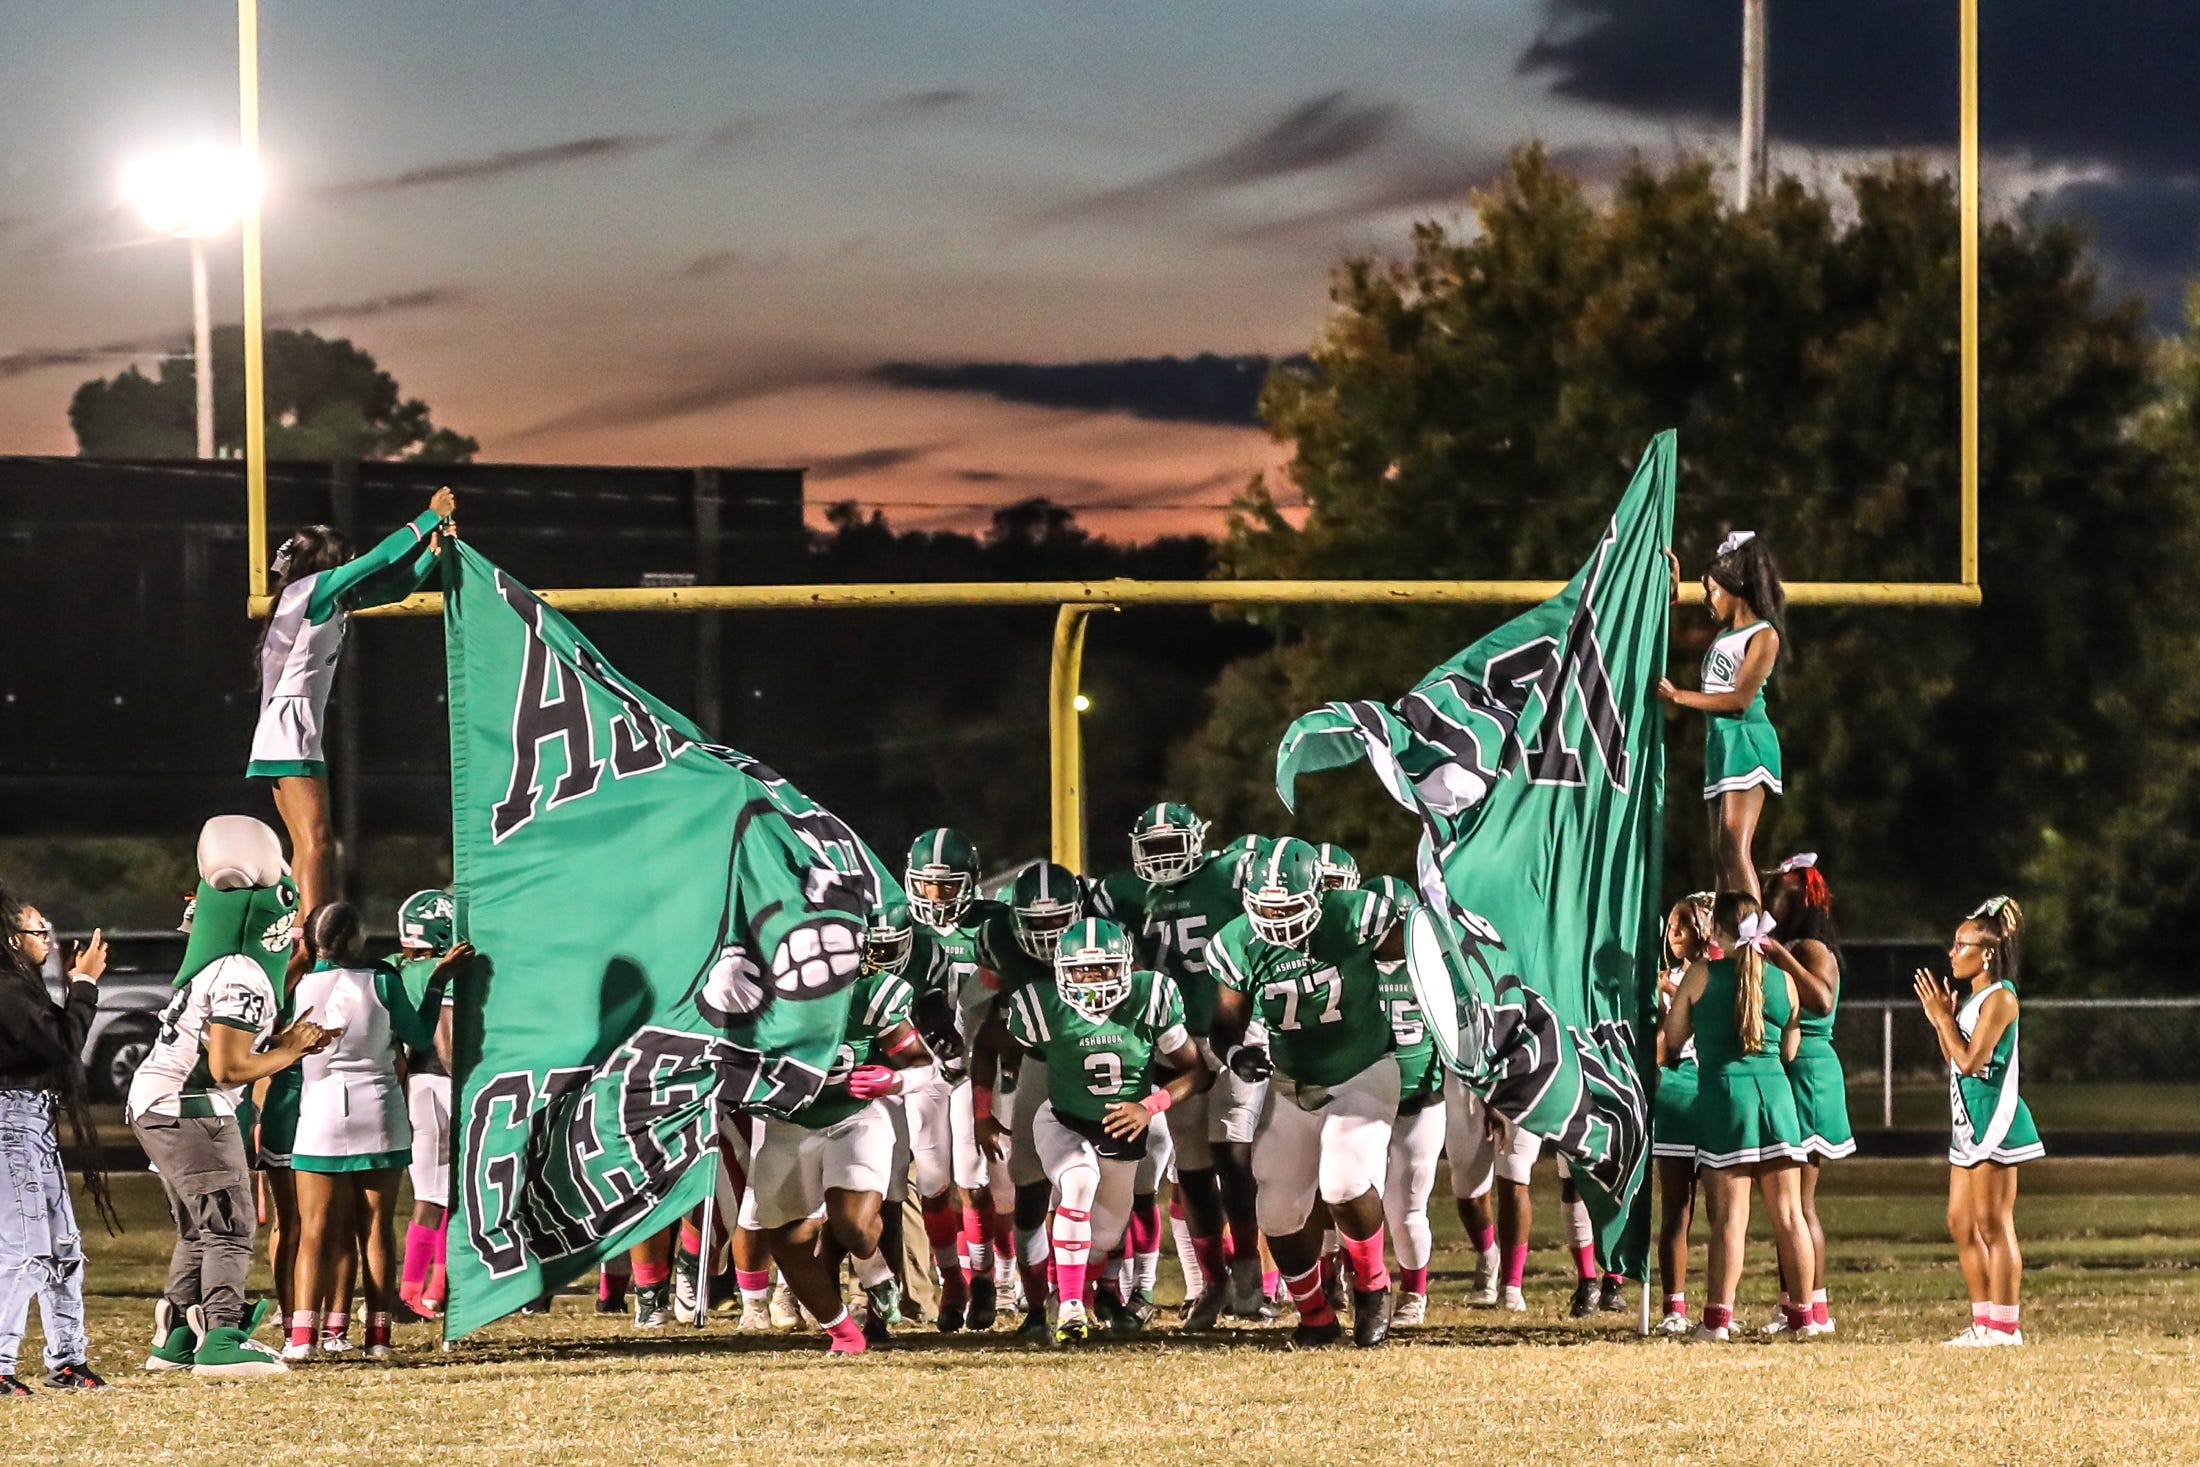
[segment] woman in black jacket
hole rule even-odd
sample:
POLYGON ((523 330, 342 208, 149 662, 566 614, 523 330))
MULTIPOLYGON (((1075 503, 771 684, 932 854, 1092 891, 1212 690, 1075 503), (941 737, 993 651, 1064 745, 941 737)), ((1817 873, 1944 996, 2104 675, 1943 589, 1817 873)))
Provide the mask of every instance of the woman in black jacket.
POLYGON ((52 947, 52 929, 41 914, 0 886, 0 1400, 32 1394, 14 1372, 32 1297, 38 1298, 46 1339, 47 1385, 59 1389, 100 1389, 106 1384, 89 1368, 83 1294, 83 1251, 54 1128, 55 1100, 67 1110, 84 1163, 86 1188, 110 1226, 114 1216, 98 1166, 97 1142, 84 1111, 85 1083, 80 1054, 98 1002, 97 983, 106 966, 106 946, 99 932, 73 956, 65 1004, 55 1005, 46 990, 41 968, 52 947))

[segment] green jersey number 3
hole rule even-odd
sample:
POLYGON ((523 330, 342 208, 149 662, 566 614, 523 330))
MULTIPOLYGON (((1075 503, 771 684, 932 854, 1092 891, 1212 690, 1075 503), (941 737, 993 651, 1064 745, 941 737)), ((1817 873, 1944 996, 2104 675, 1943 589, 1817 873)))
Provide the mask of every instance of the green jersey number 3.
POLYGON ((1096 1096, 1114 1095, 1122 1089, 1123 1069, 1121 1060, 1117 1055, 1107 1052, 1096 1052, 1084 1055, 1084 1065, 1087 1075, 1087 1089, 1096 1096))
POLYGON ((1302 997, 1313 998, 1319 993, 1321 1006, 1310 1022, 1314 1024, 1330 1024, 1341 1020, 1342 978, 1336 967, 1326 967, 1302 981, 1273 983, 1265 987, 1264 996, 1271 999, 1281 999, 1284 1013, 1274 1026, 1278 1030, 1295 1031, 1305 1027, 1301 1020, 1302 997))

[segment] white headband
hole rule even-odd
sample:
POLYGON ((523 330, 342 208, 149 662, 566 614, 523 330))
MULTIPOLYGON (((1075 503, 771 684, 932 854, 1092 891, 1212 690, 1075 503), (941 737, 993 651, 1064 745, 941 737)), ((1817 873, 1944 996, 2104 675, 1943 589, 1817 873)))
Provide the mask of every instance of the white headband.
POLYGON ((1753 530, 1736 530, 1729 533, 1721 542, 1716 552, 1716 556, 1723 557, 1732 553, 1757 536, 1753 530))

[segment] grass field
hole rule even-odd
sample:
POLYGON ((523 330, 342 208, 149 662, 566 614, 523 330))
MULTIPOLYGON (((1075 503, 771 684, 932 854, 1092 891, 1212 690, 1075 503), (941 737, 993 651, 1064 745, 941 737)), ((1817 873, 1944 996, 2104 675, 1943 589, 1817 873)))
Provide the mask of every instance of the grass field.
MULTIPOLYGON (((1698 1347, 1635 1339, 1632 1316, 1568 1321, 1554 1185, 1540 1187, 1530 1315, 1501 1317, 1460 1307, 1470 1260, 1442 1216, 1431 1324, 1376 1353, 1287 1351, 1281 1327, 1195 1340, 1168 1331, 1064 1354, 910 1327, 887 1353, 831 1362, 815 1337, 738 1337, 728 1322, 640 1335, 568 1295, 549 1318, 508 1320, 440 1354, 428 1326, 401 1329, 398 1360, 314 1365, 257 1385, 222 1386, 137 1371, 169 1242, 152 1178, 118 1179, 129 1232, 89 1238, 95 1361, 120 1388, 97 1397, 40 1396, 0 1406, 0 1461, 122 1464, 251 1462, 298 1457, 375 1462, 770 1463, 838 1458, 869 1464, 1185 1461, 1264 1464, 1647 1461, 2111 1464, 2200 1460, 2191 1425, 2200 1409, 2200 1160, 2048 1161, 2027 1168, 2019 1215, 2028 1255, 2025 1350, 1951 1352, 1937 1344, 1968 1319, 1942 1217, 1946 1168, 1923 1162, 1851 1162, 1831 1174, 1824 1209, 1834 1257, 1834 1341, 1698 1347)), ((1769 1246, 1755 1248, 1742 1302, 1751 1326, 1767 1313, 1769 1246)))

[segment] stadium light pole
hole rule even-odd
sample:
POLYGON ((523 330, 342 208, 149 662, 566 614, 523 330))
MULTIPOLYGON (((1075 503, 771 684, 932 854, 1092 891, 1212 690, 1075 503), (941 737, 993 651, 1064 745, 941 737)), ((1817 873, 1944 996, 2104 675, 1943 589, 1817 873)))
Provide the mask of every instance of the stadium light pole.
POLYGON ((1738 209, 1745 210, 1766 191, 1768 179, 1768 153, 1766 128, 1767 0, 1743 0, 1743 29, 1740 138, 1736 197, 1738 209))
POLYGON ((205 241, 227 229, 253 207, 258 195, 258 173, 244 153, 234 149, 197 147, 135 161, 124 170, 123 194, 154 233, 188 242, 192 279, 196 421, 196 456, 203 459, 215 456, 210 311, 205 241))

